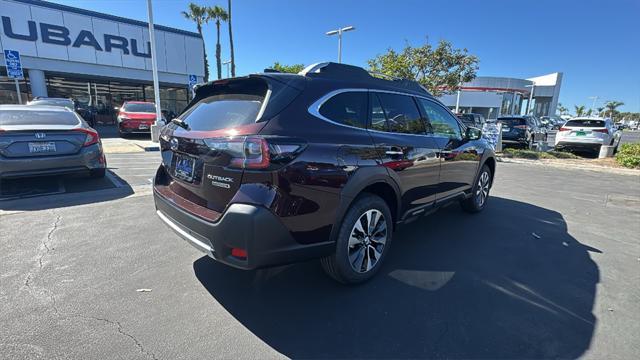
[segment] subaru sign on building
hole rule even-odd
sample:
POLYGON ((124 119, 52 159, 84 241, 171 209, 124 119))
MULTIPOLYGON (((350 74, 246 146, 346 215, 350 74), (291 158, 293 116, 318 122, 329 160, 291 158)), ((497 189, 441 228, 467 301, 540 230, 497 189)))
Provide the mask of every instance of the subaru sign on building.
MULTIPOLYGON (((28 99, 38 96, 67 97, 94 107, 98 113, 111 114, 114 108, 129 100, 153 101, 153 93, 148 23, 38 0, 0 0, 0 54, 6 49, 19 51, 25 79, 21 82, 21 91, 28 99)), ((167 111, 180 112, 189 99, 189 86, 195 76, 197 82, 203 81, 204 67, 203 40, 197 33, 156 25, 155 36, 162 108, 167 111)), ((10 103, 16 87, 5 77, 6 71, 1 71, 0 103, 10 103)))

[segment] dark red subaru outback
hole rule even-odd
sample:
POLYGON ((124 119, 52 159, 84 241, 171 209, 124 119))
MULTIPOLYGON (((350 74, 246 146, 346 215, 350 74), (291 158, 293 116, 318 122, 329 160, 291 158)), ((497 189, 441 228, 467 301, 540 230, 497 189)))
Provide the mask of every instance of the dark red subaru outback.
POLYGON ((240 269, 252 269, 318 258, 328 274, 342 283, 358 283, 371 278, 379 269, 390 248, 393 232, 397 226, 419 217, 448 202, 457 201, 469 212, 480 212, 486 205, 496 166, 493 151, 481 137, 481 130, 461 124, 451 112, 417 83, 405 80, 388 80, 373 76, 362 68, 333 63, 311 65, 298 75, 269 72, 203 84, 197 88, 195 97, 186 110, 162 130, 160 138, 162 161, 154 180, 154 197, 158 216, 181 237, 216 260, 240 269))

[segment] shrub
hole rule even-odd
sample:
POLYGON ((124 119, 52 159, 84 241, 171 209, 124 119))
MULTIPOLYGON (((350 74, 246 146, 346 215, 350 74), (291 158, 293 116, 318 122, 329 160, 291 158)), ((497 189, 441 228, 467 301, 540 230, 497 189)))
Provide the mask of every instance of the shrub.
POLYGON ((631 144, 622 144, 616 156, 616 161, 623 166, 630 168, 640 168, 640 143, 635 143, 631 144))

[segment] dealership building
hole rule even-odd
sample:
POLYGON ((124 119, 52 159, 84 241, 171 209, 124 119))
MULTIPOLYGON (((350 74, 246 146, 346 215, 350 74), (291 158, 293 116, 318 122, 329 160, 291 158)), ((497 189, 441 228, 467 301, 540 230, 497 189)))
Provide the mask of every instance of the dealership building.
MULTIPOLYGON (((38 0, 0 0, 0 49, 19 50, 25 79, 19 81, 23 101, 38 96, 73 98, 78 101, 95 107, 104 120, 113 119, 114 108, 129 100, 144 101, 154 101, 148 23, 38 0)), ((163 26, 155 25, 155 38, 162 109, 178 113, 185 107, 189 99, 189 77, 195 77, 199 83, 203 81, 204 71, 203 39, 199 34, 163 26)), ((4 60, 4 50, 0 52, 0 103, 18 103, 15 82, 7 77, 4 60)))
POLYGON ((439 100, 454 111, 458 103, 458 112, 482 114, 486 119, 495 119, 500 115, 523 114, 527 113, 527 109, 537 116, 550 116, 556 113, 562 80, 562 73, 558 72, 541 76, 525 79, 498 77, 477 77, 473 81, 462 84, 459 92, 442 96, 439 100))

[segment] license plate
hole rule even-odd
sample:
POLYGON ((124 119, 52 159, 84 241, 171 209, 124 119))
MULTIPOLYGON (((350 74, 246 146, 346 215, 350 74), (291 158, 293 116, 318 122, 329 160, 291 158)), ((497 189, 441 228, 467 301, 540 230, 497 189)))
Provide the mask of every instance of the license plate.
POLYGON ((193 180, 194 172, 195 160, 192 158, 178 155, 174 155, 175 168, 174 172, 175 176, 183 180, 191 182, 193 180))
POLYGON ((575 136, 585 136, 586 134, 586 132, 582 131, 577 131, 575 134, 575 136))
POLYGON ((140 124, 139 127, 140 130, 145 130, 149 129, 149 125, 145 124, 140 124))
POLYGON ((56 152, 56 146, 55 142, 29 142, 28 145, 30 153, 41 153, 56 152))

